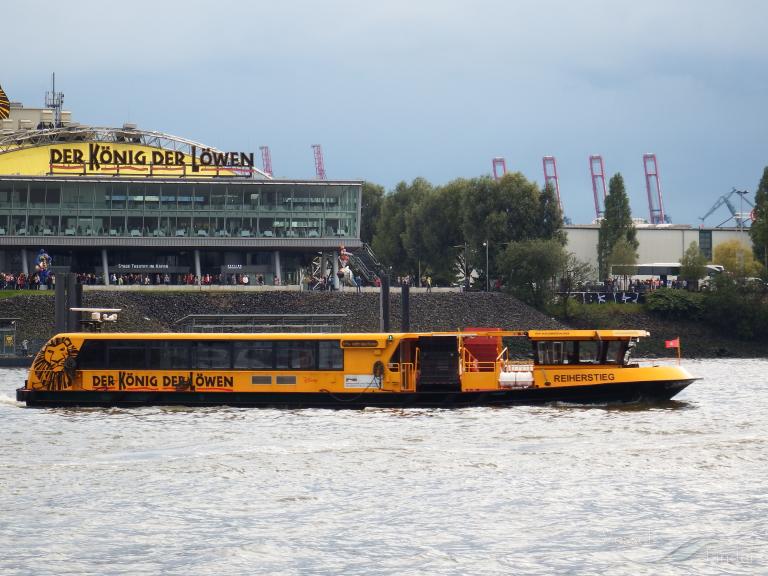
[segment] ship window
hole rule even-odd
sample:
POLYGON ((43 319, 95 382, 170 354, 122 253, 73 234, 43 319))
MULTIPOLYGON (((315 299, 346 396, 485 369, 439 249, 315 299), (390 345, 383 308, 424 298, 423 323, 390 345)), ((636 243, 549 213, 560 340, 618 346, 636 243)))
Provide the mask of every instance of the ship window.
POLYGON ((273 368, 273 342, 269 341, 236 341, 234 344, 234 368, 239 369, 262 370, 273 368))
POLYGON ((152 341, 148 343, 149 351, 149 365, 153 368, 167 370, 191 370, 190 354, 190 350, 193 343, 188 341, 152 341))
POLYGON ((620 340, 603 341, 593 340, 582 340, 580 341, 550 342, 541 341, 536 342, 535 355, 536 363, 548 365, 566 364, 570 365, 581 364, 626 364, 625 353, 627 349, 627 342, 620 340))
POLYGON ((605 362, 609 364, 622 364, 623 362, 624 351, 626 343, 618 340, 604 342, 605 348, 605 362))
POLYGON ((197 368, 202 370, 221 369, 227 370, 231 368, 231 344, 227 341, 201 341, 197 343, 197 353, 196 364, 197 368))
POLYGON ((107 367, 106 352, 106 341, 102 340, 89 340, 84 342, 77 356, 78 367, 83 370, 105 369, 107 367))
POLYGON ((565 351, 564 364, 579 364, 579 341, 567 341, 563 343, 565 347, 565 351))
POLYGON ((343 365, 344 353, 338 340, 330 340, 326 341, 319 341, 319 349, 318 353, 319 369, 324 370, 343 370, 343 365))
POLYGON ((281 369, 286 369, 309 370, 316 369, 316 341, 278 341, 276 344, 276 368, 281 369))
POLYGON ((109 343, 108 350, 108 365, 110 369, 117 370, 142 370, 146 369, 146 354, 147 350, 146 343, 141 341, 127 340, 125 341, 114 341, 109 343))
POLYGON ((592 340, 579 342, 579 362, 588 364, 599 363, 600 355, 601 342, 592 340))
POLYGON ((564 343, 560 341, 541 341, 537 343, 537 359, 539 364, 553 365, 554 364, 563 364, 563 359, 564 343))

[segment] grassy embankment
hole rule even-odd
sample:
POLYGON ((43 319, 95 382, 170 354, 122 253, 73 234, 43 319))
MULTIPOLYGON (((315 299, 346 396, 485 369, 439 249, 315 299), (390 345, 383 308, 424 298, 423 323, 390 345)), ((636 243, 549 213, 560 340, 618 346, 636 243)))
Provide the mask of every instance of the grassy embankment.
POLYGON ((734 357, 768 357, 768 348, 764 342, 734 338, 729 332, 713 326, 704 319, 671 318, 649 312, 644 305, 628 304, 582 304, 570 302, 567 317, 563 315, 563 309, 561 304, 552 307, 549 311, 556 319, 574 328, 592 329, 596 328, 613 329, 644 329, 650 331, 651 337, 643 340, 638 348, 638 356, 657 357, 675 357, 675 350, 664 348, 664 341, 680 337, 682 356, 690 358, 734 357))

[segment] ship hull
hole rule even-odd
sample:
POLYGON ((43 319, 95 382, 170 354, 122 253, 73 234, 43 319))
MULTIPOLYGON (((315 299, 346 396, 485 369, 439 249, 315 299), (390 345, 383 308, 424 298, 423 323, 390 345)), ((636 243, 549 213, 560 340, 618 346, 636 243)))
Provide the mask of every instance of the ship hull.
POLYGON ((222 393, 218 392, 134 391, 94 391, 72 390, 55 391, 21 388, 17 390, 17 400, 33 407, 80 406, 119 406, 126 407, 149 406, 233 406, 275 408, 305 408, 358 409, 371 407, 382 408, 455 408, 485 406, 532 405, 558 402, 580 404, 634 403, 641 402, 654 403, 668 401, 696 379, 618 383, 599 385, 560 387, 545 387, 463 392, 399 392, 395 393, 349 392, 342 393, 316 392, 307 393, 237 392, 222 393))

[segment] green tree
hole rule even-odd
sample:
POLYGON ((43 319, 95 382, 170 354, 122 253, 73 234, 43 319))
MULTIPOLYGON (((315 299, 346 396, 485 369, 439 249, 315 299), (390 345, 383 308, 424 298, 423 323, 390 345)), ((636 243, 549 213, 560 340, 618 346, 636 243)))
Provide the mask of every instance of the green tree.
POLYGON ((755 219, 750 228, 750 235, 752 239, 754 254, 758 261, 763 262, 764 270, 768 271, 768 166, 764 170, 755 195, 755 219))
POLYGON ((661 288, 650 292, 646 296, 645 309, 653 314, 666 318, 695 320, 700 318, 704 311, 704 298, 702 293, 692 292, 670 288, 661 288))
POLYGON ((463 209, 462 226, 463 235, 468 245, 469 268, 482 270, 491 277, 499 276, 498 258, 509 243, 538 238, 557 238, 564 245, 565 237, 562 231, 562 218, 553 189, 542 194, 536 184, 526 179, 520 172, 507 174, 497 181, 487 177, 466 181, 463 209), (485 270, 485 242, 488 243, 488 270, 485 270))
POLYGON ((563 246, 557 239, 531 239, 510 243, 500 258, 499 264, 507 280, 507 284, 512 293, 522 300, 540 309, 550 302, 554 293, 555 278, 561 272, 567 257, 563 246))
POLYGON ((403 241, 406 234, 406 217, 420 198, 432 189, 432 185, 423 178, 417 178, 410 185, 404 182, 400 182, 392 193, 386 195, 383 200, 380 219, 373 240, 372 248, 384 265, 391 267, 395 274, 408 274, 414 270, 414 266, 404 245, 403 241))
MULTIPOLYGON (((496 277, 500 275, 498 260, 508 243, 540 238, 553 239, 564 246, 565 238, 562 228, 562 217, 554 190, 550 188, 540 192, 536 184, 529 181, 520 173, 506 174, 499 182, 487 177, 455 180, 436 188, 420 177, 410 183, 400 182, 393 191, 383 196, 376 221, 365 226, 375 230, 372 235, 372 246, 382 262, 398 274, 430 274, 435 282, 446 283, 455 281, 457 274, 457 260, 466 260, 468 269, 483 272, 481 276, 496 277), (484 243, 487 243, 488 267, 484 243)), ((371 204, 370 215, 377 213, 372 207, 381 190, 371 186, 362 205, 371 204)))
POLYGON ((368 182, 364 182, 362 186, 361 209, 360 235, 363 242, 371 244, 377 230, 380 217, 385 190, 382 186, 368 182))
POLYGON ((597 246, 599 274, 601 279, 605 279, 610 272, 609 261, 611 255, 617 242, 623 238, 633 251, 637 250, 639 243, 636 238, 636 230, 632 218, 628 199, 625 189, 623 178, 619 172, 609 180, 609 192, 605 200, 605 206, 604 217, 600 224, 599 237, 597 246))
POLYGON ((419 272, 422 276, 430 274, 434 284, 450 284, 455 278, 454 268, 456 253, 452 247, 463 243, 463 237, 459 224, 461 217, 461 208, 465 191, 465 180, 456 180, 444 187, 439 187, 428 191, 417 199, 406 218, 406 229, 403 238, 403 244, 410 261, 418 263, 413 272, 419 272))
POLYGON ((722 265, 730 277, 738 279, 749 277, 755 277, 761 275, 763 272, 761 263, 756 260, 752 251, 746 244, 737 239, 733 239, 719 244, 715 246, 713 258, 715 264, 722 265))
POLYGON ((541 192, 539 198, 539 218, 540 228, 538 234, 539 237, 547 239, 551 238, 560 241, 564 246, 567 242, 567 238, 563 229, 563 214, 557 196, 556 191, 550 182, 548 183, 541 192))
POLYGON ((707 273, 706 265, 707 261, 705 257, 700 251, 698 243, 694 241, 688 247, 682 257, 680 262, 681 266, 680 273, 680 277, 685 280, 695 282, 705 277, 707 273))
POLYGON ((596 270, 590 263, 579 260, 574 253, 568 253, 563 260, 560 275, 560 286, 559 284, 563 307, 563 317, 569 319, 569 311, 570 295, 580 286, 594 279, 596 270))
POLYGON ((624 236, 617 238, 607 259, 606 265, 609 272, 614 275, 621 275, 624 279, 624 285, 626 288, 627 279, 630 267, 634 267, 637 263, 637 243, 633 243, 624 236))
POLYGON ((726 274, 721 274, 715 277, 716 289, 704 293, 704 317, 708 322, 728 334, 744 340, 759 341, 768 341, 768 307, 761 292, 748 289, 739 285, 736 279, 726 274))
POLYGON ((539 191, 535 184, 530 182, 521 173, 508 173, 498 181, 485 177, 469 181, 464 204, 462 228, 466 239, 471 247, 480 247, 484 241, 490 240, 490 246, 499 245, 508 242, 539 237, 539 191))

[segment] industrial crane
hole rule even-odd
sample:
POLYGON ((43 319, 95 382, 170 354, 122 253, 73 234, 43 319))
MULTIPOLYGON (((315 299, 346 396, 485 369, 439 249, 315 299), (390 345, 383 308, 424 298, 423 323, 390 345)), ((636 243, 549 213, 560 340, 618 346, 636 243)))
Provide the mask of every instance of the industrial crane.
POLYGON ((498 180, 505 175, 507 171, 505 159, 502 157, 496 157, 492 159, 492 164, 494 180, 498 180))
POLYGON ((703 224, 704 220, 719 208, 724 205, 727 207, 731 214, 731 216, 715 227, 721 227, 726 223, 733 219, 736 223, 737 227, 742 228, 749 221, 749 217, 745 218, 743 211, 737 211, 730 198, 735 194, 740 196, 740 202, 744 201, 750 206, 754 208, 754 206, 749 200, 744 197, 748 192, 744 190, 738 190, 733 188, 731 192, 725 195, 720 196, 715 203, 704 216, 699 218, 703 224))
POLYGON ((670 218, 665 214, 662 191, 659 176, 658 165, 656 155, 652 153, 643 154, 643 159, 649 210, 650 224, 662 224, 671 222, 670 218))
POLYGON ((596 221, 600 220, 604 215, 604 209, 600 207, 604 204, 607 193, 605 178, 605 169, 603 159, 601 155, 590 155, 589 160, 591 178, 594 197, 594 201, 596 221), (602 196, 602 204, 599 197, 602 196))
POLYGON ((316 174, 316 178, 320 180, 327 180, 324 164, 322 149, 320 144, 316 144, 312 146, 314 155, 316 174))
POLYGON ((562 215, 564 223, 569 225, 572 223, 570 218, 567 217, 564 212, 560 192, 556 160, 554 156, 543 156, 543 162, 544 182, 545 188, 548 184, 552 187, 556 194, 557 201, 562 215))

